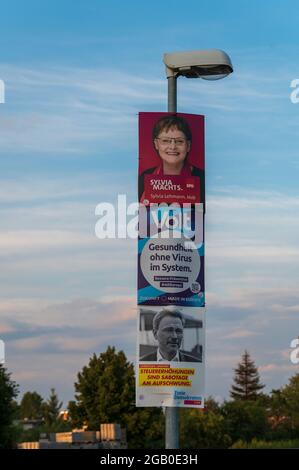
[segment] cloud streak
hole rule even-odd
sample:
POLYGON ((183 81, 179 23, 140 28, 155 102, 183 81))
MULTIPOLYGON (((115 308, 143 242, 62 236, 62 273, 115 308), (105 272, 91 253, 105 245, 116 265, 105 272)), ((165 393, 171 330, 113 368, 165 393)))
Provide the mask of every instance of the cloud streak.
MULTIPOLYGON (((74 155, 93 150, 98 143, 97 151, 99 155, 118 150, 132 151, 136 128, 136 115, 141 107, 150 110, 160 108, 165 99, 165 79, 157 78, 150 79, 140 74, 132 73, 125 73, 119 69, 66 67, 19 67, 9 64, 1 64, 2 74, 7 84, 8 95, 7 116, 1 118, 1 151, 18 153, 38 152, 42 155, 60 152, 66 155, 74 155), (14 105, 9 104, 10 95, 14 96, 14 105)), ((273 106, 287 111, 289 103, 282 88, 284 74, 280 73, 276 80, 269 80, 268 70, 249 79, 244 72, 237 73, 228 81, 213 84, 202 81, 199 94, 198 84, 186 81, 182 98, 182 109, 197 113, 199 109, 217 112, 219 123, 223 117, 238 126, 239 115, 246 111, 248 128, 241 131, 252 132, 251 120, 266 120, 267 113, 273 113, 273 106)))

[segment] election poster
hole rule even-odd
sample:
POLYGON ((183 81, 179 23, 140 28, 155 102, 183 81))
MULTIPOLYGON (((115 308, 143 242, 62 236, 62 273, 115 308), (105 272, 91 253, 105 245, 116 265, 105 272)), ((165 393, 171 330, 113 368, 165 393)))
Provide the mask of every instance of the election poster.
POLYGON ((205 319, 203 309, 170 306, 166 307, 140 307, 138 314, 137 366, 136 381, 136 406, 192 407, 199 408, 204 408, 204 395, 205 371, 204 367, 205 345, 205 319))
POLYGON ((138 182, 139 196, 139 202, 145 205, 149 205, 153 203, 205 203, 204 153, 204 116, 180 113, 155 113, 139 113, 139 178, 138 182))
POLYGON ((160 232, 157 237, 142 238, 138 240, 138 304, 155 306, 171 304, 192 307, 204 307, 205 303, 204 280, 204 243, 195 243, 183 234, 179 234, 176 238, 174 232, 170 232, 172 237, 164 237, 165 232, 160 232))
POLYGON ((196 407, 201 409, 204 405, 204 381, 205 329, 204 318, 205 296, 204 259, 205 174, 204 157, 204 116, 176 113, 139 113, 139 167, 138 178, 139 200, 138 237, 138 328, 136 394, 136 406, 196 407))
POLYGON ((139 113, 139 199, 140 203, 139 216, 138 261, 138 304, 155 306, 171 304, 192 307, 205 307, 204 268, 204 222, 205 200, 204 171, 204 116, 176 113, 139 113))

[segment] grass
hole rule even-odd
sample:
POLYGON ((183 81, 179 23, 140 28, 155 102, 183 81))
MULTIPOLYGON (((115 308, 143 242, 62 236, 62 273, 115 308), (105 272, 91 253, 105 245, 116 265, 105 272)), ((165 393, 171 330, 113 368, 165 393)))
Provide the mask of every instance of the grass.
POLYGON ((266 441, 262 440, 253 439, 250 443, 245 442, 240 440, 234 443, 232 447, 230 448, 235 449, 292 449, 299 448, 299 439, 289 440, 266 441))

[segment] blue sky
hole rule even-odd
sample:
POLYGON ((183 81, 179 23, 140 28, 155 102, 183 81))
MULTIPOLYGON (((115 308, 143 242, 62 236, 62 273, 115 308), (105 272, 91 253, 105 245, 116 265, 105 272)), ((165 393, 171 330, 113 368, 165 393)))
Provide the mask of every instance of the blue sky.
POLYGON ((299 294, 298 289, 298 224, 299 207, 298 170, 299 105, 290 102, 290 82, 299 76, 297 60, 299 50, 296 5, 294 1, 258 2, 213 1, 166 2, 36 1, 11 1, 1 6, 0 77, 6 84, 6 103, 0 105, 0 258, 0 337, 6 341, 6 363, 23 391, 35 389, 46 396, 53 385, 65 402, 72 397, 76 374, 94 351, 100 353, 110 344, 124 349, 130 360, 135 358, 136 316, 136 246, 133 240, 98 240, 94 234, 96 204, 104 201, 115 202, 119 193, 126 194, 129 202, 136 198, 137 150, 137 115, 139 111, 165 111, 167 90, 162 57, 164 52, 220 47, 231 55, 235 71, 231 76, 218 82, 178 79, 178 111, 206 115, 207 237, 206 268, 207 302, 207 392, 221 398, 227 396, 234 367, 246 347, 258 365, 267 390, 283 385, 299 369, 289 361, 290 341, 298 335, 299 294))

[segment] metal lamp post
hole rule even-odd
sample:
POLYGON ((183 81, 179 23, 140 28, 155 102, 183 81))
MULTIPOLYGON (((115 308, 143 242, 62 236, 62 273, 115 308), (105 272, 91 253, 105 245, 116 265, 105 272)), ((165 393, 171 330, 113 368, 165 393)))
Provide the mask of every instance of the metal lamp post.
MULTIPOLYGON (((215 80, 223 78, 233 72, 232 64, 228 55, 223 51, 215 49, 209 50, 202 50, 186 52, 170 53, 164 54, 164 62, 166 66, 166 74, 168 81, 168 112, 177 112, 177 77, 182 76, 189 78, 201 78, 209 80, 215 80)), ((165 449, 179 449, 179 408, 173 407, 166 407, 165 412, 165 449)))

